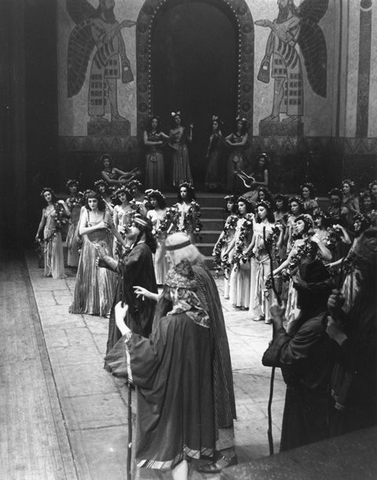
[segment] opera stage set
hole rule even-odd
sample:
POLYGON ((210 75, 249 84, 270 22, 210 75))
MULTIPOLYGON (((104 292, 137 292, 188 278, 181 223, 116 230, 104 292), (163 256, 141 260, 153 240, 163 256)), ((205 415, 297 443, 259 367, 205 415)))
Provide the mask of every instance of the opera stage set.
MULTIPOLYGON (((293 2, 270 0, 5 0, 1 2, 2 73, 2 193, 15 207, 3 209, 4 223, 14 226, 18 238, 29 241, 37 223, 40 209, 39 191, 47 185, 64 194, 67 178, 78 178, 82 189, 90 187, 99 175, 101 154, 110 152, 116 165, 124 171, 139 166, 144 182, 145 166, 144 131, 151 115, 159 115, 162 132, 169 133, 172 112, 180 111, 183 125, 193 124, 193 141, 188 147, 195 188, 203 192, 206 169, 206 153, 212 115, 216 115, 223 120, 222 131, 225 136, 234 131, 237 115, 247 120, 246 171, 252 173, 257 153, 265 152, 270 156, 271 190, 292 193, 304 179, 312 181, 322 197, 345 177, 352 177, 360 187, 376 177, 377 117, 377 2, 370 0, 307 0, 294 2, 294 26, 277 36, 272 26, 283 25, 284 10, 293 2), (104 41, 101 29, 108 35, 104 41)), ((164 152, 167 191, 176 191, 172 188, 170 151, 164 152)), ((226 192, 220 181, 217 192, 226 192)), ((225 172, 225 162, 218 167, 225 172)))

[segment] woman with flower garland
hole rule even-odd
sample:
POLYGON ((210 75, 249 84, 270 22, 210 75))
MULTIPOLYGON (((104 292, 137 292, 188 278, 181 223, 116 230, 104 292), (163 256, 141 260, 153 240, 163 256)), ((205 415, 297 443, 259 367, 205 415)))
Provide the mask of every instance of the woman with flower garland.
POLYGON ((74 179, 67 180, 66 186, 69 191, 69 195, 66 201, 66 203, 70 211, 70 216, 66 240, 67 250, 67 266, 73 268, 77 268, 79 260, 78 226, 79 222, 81 209, 83 201, 83 195, 78 189, 79 182, 74 179))
POLYGON ((375 206, 374 206, 372 194, 371 194, 370 190, 365 190, 360 193, 360 198, 361 202, 360 206, 361 212, 364 216, 368 217, 371 221, 371 225, 376 226, 377 226, 377 211, 375 206))
POLYGON ((182 121, 180 112, 171 112, 172 122, 172 127, 169 133, 170 140, 169 145, 172 150, 173 176, 173 185, 175 186, 179 185, 183 182, 193 183, 189 160, 189 154, 187 144, 187 142, 192 142, 192 138, 193 124, 189 125, 188 129, 182 125, 182 121))
POLYGON ((257 212, 254 222, 252 241, 244 253, 245 256, 251 256, 250 304, 249 309, 253 321, 263 321, 268 324, 271 323, 270 314, 270 307, 275 300, 274 294, 272 290, 266 290, 265 282, 271 272, 271 258, 273 268, 277 265, 276 252, 276 235, 278 232, 275 228, 273 212, 270 203, 266 201, 261 201, 257 203, 257 212))
POLYGON ((166 200, 165 196, 158 190, 152 190, 148 195, 148 200, 152 208, 148 211, 147 216, 151 221, 153 226, 152 232, 156 239, 157 243, 157 247, 154 256, 154 266, 157 285, 164 285, 166 274, 168 270, 168 264, 166 256, 166 248, 165 244, 167 235, 166 217, 167 213, 166 200))
POLYGON ((231 267, 233 259, 233 250, 228 254, 226 253, 230 244, 234 239, 236 227, 238 219, 237 213, 237 207, 236 202, 238 198, 234 195, 229 195, 223 198, 226 202, 226 212, 228 215, 226 219, 224 227, 214 247, 212 254, 217 270, 222 270, 224 278, 224 298, 229 300, 229 282, 231 267))
POLYGON ((113 205, 112 195, 113 189, 110 188, 108 183, 105 180, 101 179, 94 182, 94 186, 97 192, 98 192, 102 199, 105 204, 106 208, 112 216, 114 209, 114 203, 113 205))
POLYGON ((96 267, 96 260, 99 254, 112 256, 112 234, 116 237, 120 243, 124 243, 123 239, 115 227, 110 214, 100 194, 93 191, 86 193, 85 210, 81 215, 79 228, 79 232, 83 239, 83 244, 80 256, 75 286, 73 302, 69 309, 70 313, 79 314, 86 314, 102 316, 107 316, 110 311, 113 299, 116 280, 116 275, 111 271, 104 269, 100 269, 96 267))
POLYGON ((313 184, 309 182, 300 185, 300 196, 301 196, 304 213, 306 213, 312 216, 316 211, 319 207, 318 200, 315 196, 315 189, 313 184))
POLYGON ((313 222, 312 217, 308 214, 301 214, 295 220, 295 232, 293 236, 294 243, 286 260, 279 265, 273 272, 272 275, 275 276, 285 271, 283 276, 287 280, 289 280, 287 305, 286 309, 287 331, 289 334, 292 328, 294 320, 298 318, 299 312, 299 307, 297 304, 297 291, 294 287, 295 277, 300 266, 304 262, 313 260, 319 258, 327 262, 331 260, 331 253, 326 245, 313 236, 313 222))
POLYGON ((237 208, 239 217, 236 226, 234 238, 230 243, 224 255, 233 256, 232 263, 232 268, 229 282, 230 284, 230 297, 233 307, 245 310, 249 309, 250 297, 250 259, 243 254, 251 242, 253 231, 254 215, 251 213, 252 207, 246 198, 240 196, 237 201, 237 208))
POLYGON ((195 234, 199 234, 202 228, 202 225, 200 221, 201 211, 200 206, 196 201, 196 197, 194 187, 186 182, 180 184, 178 192, 178 202, 173 205, 169 210, 168 217, 171 224, 167 233, 184 232, 189 236, 192 243, 195 244, 195 234))
POLYGON ((235 192, 237 191, 238 179, 237 172, 244 170, 244 150, 248 139, 247 126, 247 122, 246 118, 236 117, 236 131, 232 133, 225 138, 226 144, 232 149, 227 163, 227 172, 226 187, 228 191, 235 192))
MULTIPOLYGON (((123 238, 126 229, 131 225, 132 221, 132 217, 135 212, 135 210, 131 204, 132 198, 131 192, 125 187, 123 186, 115 190, 114 197, 118 198, 120 204, 115 205, 113 215, 113 220, 115 227, 122 237, 123 238)), ((115 237, 114 250, 114 254, 116 258, 122 257, 122 244, 119 243, 115 237)))
POLYGON ((61 232, 62 226, 67 222, 70 215, 69 208, 63 200, 58 200, 53 190, 46 186, 42 191, 41 194, 48 205, 42 210, 42 214, 35 238, 36 242, 40 242, 40 235, 43 230, 44 262, 44 276, 56 279, 65 278, 63 250, 61 232))
POLYGON ((146 184, 148 188, 159 189, 163 189, 165 176, 164 171, 164 159, 162 151, 163 146, 170 137, 161 131, 159 119, 157 116, 152 116, 149 121, 148 125, 143 135, 144 144, 147 148, 146 161, 146 184))
POLYGON ((347 223, 346 227, 349 229, 353 227, 353 219, 356 214, 360 213, 360 205, 358 196, 356 195, 355 186, 355 182, 350 179, 346 179, 342 181, 342 207, 348 211, 345 215, 345 219, 347 223))
POLYGON ((300 196, 295 196, 288 199, 288 203, 289 209, 289 213, 288 217, 287 224, 284 241, 286 245, 286 251, 288 255, 291 250, 293 245, 293 236, 295 228, 295 222, 299 215, 304 214, 302 200, 300 196))

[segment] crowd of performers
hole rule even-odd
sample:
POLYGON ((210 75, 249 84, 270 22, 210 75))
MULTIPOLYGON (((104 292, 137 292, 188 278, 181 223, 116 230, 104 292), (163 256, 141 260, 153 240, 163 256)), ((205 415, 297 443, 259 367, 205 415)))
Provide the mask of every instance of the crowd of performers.
MULTIPOLYGON (((109 156, 104 155, 101 176, 91 189, 80 193, 78 180, 67 181, 68 197, 58 202, 52 188, 44 188, 41 194, 46 202, 36 236, 43 248, 45 276, 64 279, 64 264, 61 232, 66 224, 67 266, 77 270, 71 313, 103 316, 110 320, 105 368, 114 374, 121 371, 138 387, 138 437, 136 441, 136 462, 139 467, 172 468, 173 478, 188 478, 187 459, 208 456, 211 460, 197 468, 204 473, 218 473, 222 468, 238 463, 234 448, 234 421, 236 417, 231 362, 221 302, 215 282, 195 244, 202 228, 200 205, 196 202, 195 191, 189 182, 179 182, 177 202, 169 208, 163 193, 157 189, 145 189, 137 177, 139 171, 125 172, 113 167, 109 156)), ((369 365, 376 379, 376 339, 374 294, 377 250, 377 180, 361 191, 356 193, 354 182, 348 178, 329 192, 329 207, 322 211, 311 183, 301 184, 298 194, 288 197, 268 191, 267 155, 261 154, 258 161, 258 171, 251 175, 244 173, 240 159, 232 161, 232 189, 236 178, 249 188, 243 195, 225 196, 227 217, 224 228, 212 251, 217 270, 224 274, 224 295, 236 309, 245 310, 245 318, 275 324, 273 340, 264 357, 264 365, 281 367, 287 387, 281 446, 284 450, 325 438, 329 435, 328 423, 329 387, 333 372, 333 394, 339 418, 331 426, 334 435, 376 422, 376 399, 365 382, 376 385, 370 373, 359 373, 369 365), (360 407, 357 389, 364 389, 363 403, 360 407)), ((155 158, 151 163, 158 165, 158 143, 176 138, 176 154, 185 159, 187 152, 183 147, 180 115, 176 114, 174 132, 167 136, 158 131, 158 118, 151 122, 154 139, 146 133, 145 140, 155 158)), ((152 164, 146 175, 157 178, 152 164)), ((185 169, 190 165, 177 162, 176 170, 185 169)), ((242 130, 235 136, 242 144, 242 130)))

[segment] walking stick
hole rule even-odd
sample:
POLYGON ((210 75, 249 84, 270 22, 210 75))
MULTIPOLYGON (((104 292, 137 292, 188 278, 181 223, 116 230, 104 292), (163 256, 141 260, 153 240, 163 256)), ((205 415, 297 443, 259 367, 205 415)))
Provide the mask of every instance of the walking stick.
MULTIPOLYGON (((275 369, 277 367, 272 367, 271 371, 270 382, 270 387, 268 405, 268 428, 267 432, 269 447, 269 451, 270 455, 274 455, 274 450, 272 428, 272 405, 274 389, 275 369)), ((265 247, 269 257, 270 263, 270 271, 272 288, 274 292, 277 299, 278 304, 281 305, 282 301, 279 293, 276 288, 275 281, 273 274, 273 261, 271 249, 269 247, 266 236, 266 227, 263 227, 263 239, 265 247)), ((273 324, 273 338, 274 336, 274 326, 273 324)))
POLYGON ((128 436, 127 459, 127 480, 132 480, 132 432, 132 386, 130 382, 127 382, 128 390, 128 436))

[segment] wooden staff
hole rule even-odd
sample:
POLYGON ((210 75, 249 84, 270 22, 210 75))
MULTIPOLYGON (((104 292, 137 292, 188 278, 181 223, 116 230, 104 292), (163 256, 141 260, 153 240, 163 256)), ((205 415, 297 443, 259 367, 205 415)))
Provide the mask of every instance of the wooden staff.
MULTIPOLYGON (((272 367, 270 379, 270 388, 268 404, 268 428, 267 433, 269 445, 269 449, 270 455, 274 455, 274 450, 272 428, 272 405, 274 389, 275 369, 277 367, 272 367)), ((276 288, 275 281, 273 274, 273 259, 271 250, 269 247, 266 236, 266 227, 263 227, 263 239, 265 247, 269 257, 270 263, 270 271, 272 287, 276 297, 279 305, 282 303, 280 295, 276 288)), ((275 328, 273 324, 273 338, 275 333, 274 330, 275 328)))

